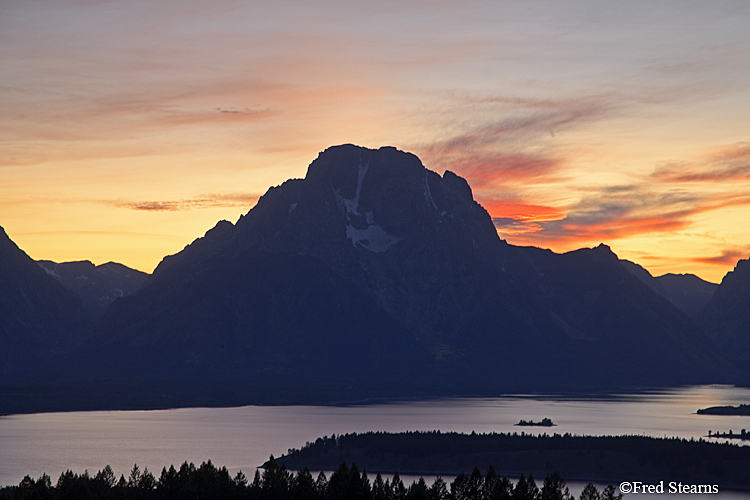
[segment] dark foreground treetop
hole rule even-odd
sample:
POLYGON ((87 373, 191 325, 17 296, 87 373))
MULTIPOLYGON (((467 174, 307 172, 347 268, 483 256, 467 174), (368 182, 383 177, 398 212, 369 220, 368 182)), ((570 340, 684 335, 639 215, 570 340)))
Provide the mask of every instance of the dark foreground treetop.
MULTIPOLYGON (((86 472, 80 475, 69 471, 62 473, 54 487, 49 476, 45 475, 36 480, 26 476, 19 486, 0 490, 0 499, 26 500, 33 499, 68 500, 96 499, 109 500, 171 499, 272 500, 577 500, 569 492, 565 482, 558 473, 547 474, 540 489, 532 476, 523 476, 514 484, 506 478, 500 478, 491 466, 484 477, 476 466, 470 475, 460 473, 450 485, 439 477, 429 486, 422 477, 407 487, 397 474, 385 480, 378 473, 372 482, 365 471, 361 472, 354 463, 350 468, 344 462, 332 473, 330 479, 321 471, 316 478, 306 469, 293 474, 277 464, 271 456, 262 475, 258 470, 250 483, 241 471, 232 479, 225 467, 217 468, 209 461, 198 467, 184 462, 178 471, 172 465, 168 470, 164 468, 158 481, 146 468, 142 472, 136 464, 127 479, 122 475, 118 481, 109 465, 92 477, 86 472)), ((588 484, 578 500, 621 500, 622 496, 610 485, 601 492, 592 484, 588 484)))

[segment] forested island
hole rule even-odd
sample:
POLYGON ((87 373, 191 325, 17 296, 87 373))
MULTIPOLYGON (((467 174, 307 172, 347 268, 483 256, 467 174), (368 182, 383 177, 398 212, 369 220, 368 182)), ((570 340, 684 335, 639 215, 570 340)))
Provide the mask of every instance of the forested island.
POLYGON ((716 443, 701 439, 657 438, 641 436, 614 436, 534 435, 523 433, 460 434, 435 431, 395 433, 372 432, 319 438, 299 449, 293 449, 276 461, 289 469, 334 470, 343 460, 373 472, 421 475, 455 475, 469 472, 475 464, 485 473, 491 463, 499 475, 518 477, 523 473, 541 477, 556 471, 569 480, 610 482, 617 483, 625 478, 637 478, 641 481, 680 481, 694 483, 718 484, 722 488, 750 488, 750 447, 727 443, 716 443))
MULTIPOLYGON (((470 474, 460 474, 449 484, 439 477, 429 486, 423 477, 407 486, 397 474, 384 480, 379 472, 372 480, 365 470, 360 471, 356 464, 341 463, 328 478, 322 471, 315 478, 307 468, 294 473, 281 466, 272 457, 265 465, 263 472, 257 471, 251 483, 241 471, 233 478, 225 467, 218 468, 208 461, 197 467, 192 463, 184 463, 178 470, 173 466, 163 469, 158 480, 146 469, 142 470, 135 464, 127 479, 121 474, 119 481, 109 465, 94 475, 63 472, 53 487, 51 478, 46 474, 37 479, 26 476, 17 487, 8 487, 0 490, 0 500, 29 500, 33 499, 72 500, 99 499, 103 500, 178 499, 269 500, 577 500, 570 493, 563 478, 556 472, 546 475, 540 489, 532 475, 522 476, 514 483, 505 477, 500 477, 491 465, 484 476, 475 466, 470 474)), ((587 484, 578 500, 622 500, 622 495, 611 485, 600 492, 593 484, 587 484)))
POLYGON ((601 492, 590 482, 577 498, 569 492, 564 479, 613 483, 635 478, 647 484, 663 481, 667 487, 680 484, 700 492, 707 488, 726 489, 750 489, 750 447, 673 438, 654 438, 639 436, 613 436, 531 435, 523 433, 462 434, 434 431, 394 433, 372 432, 320 438, 277 459, 272 456, 249 480, 241 471, 232 476, 226 467, 216 467, 210 460, 198 466, 185 462, 179 467, 163 468, 158 478, 152 473, 135 465, 130 472, 119 476, 108 466, 94 474, 64 471, 55 483, 47 473, 36 479, 27 475, 18 485, 0 489, 0 500, 50 499, 155 500, 198 498, 265 500, 607 500, 621 500, 622 496, 611 484, 601 492), (398 474, 438 476, 430 485, 422 478, 407 485, 398 474), (451 476, 454 481, 448 482, 439 476, 451 476), (545 478, 538 486, 535 478, 545 478))
POLYGON ((515 425, 518 426, 535 426, 548 427, 557 426, 548 418, 544 418, 540 421, 536 422, 532 420, 527 421, 522 419, 515 425))
POLYGON ((698 409, 696 413, 698 414, 721 415, 729 415, 750 416, 750 405, 746 404, 741 404, 738 406, 716 406, 703 409, 698 409))

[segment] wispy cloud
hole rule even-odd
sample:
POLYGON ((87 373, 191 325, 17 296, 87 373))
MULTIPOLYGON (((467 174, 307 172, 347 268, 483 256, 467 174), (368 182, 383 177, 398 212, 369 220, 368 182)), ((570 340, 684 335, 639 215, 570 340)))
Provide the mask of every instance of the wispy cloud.
POLYGON ((725 147, 706 157, 703 161, 687 163, 671 163, 658 167, 651 176, 654 180, 662 182, 685 183, 703 182, 712 183, 731 181, 750 181, 750 143, 744 142, 725 147))
POLYGON ((246 194, 238 193, 236 194, 215 194, 189 199, 175 200, 143 201, 121 200, 109 200, 104 203, 120 208, 124 208, 133 210, 161 212, 162 211, 181 211, 222 207, 244 207, 251 208, 261 196, 257 194, 246 194))
POLYGON ((735 265, 740 260, 750 258, 750 247, 743 249, 727 249, 722 251, 720 255, 711 257, 699 257, 692 259, 695 262, 705 264, 712 264, 724 266, 731 265, 735 265))
POLYGON ((558 135, 603 120, 620 112, 625 105, 615 99, 602 95, 584 98, 556 100, 503 96, 458 99, 456 106, 464 106, 475 116, 489 117, 481 125, 469 126, 438 141, 415 148, 429 168, 451 170, 465 177, 472 187, 479 202, 486 208, 501 236, 523 238, 534 233, 548 235, 553 221, 560 225, 568 216, 569 208, 540 204, 528 191, 536 185, 550 185, 569 181, 571 157, 557 143, 558 135))
MULTIPOLYGON (((562 248, 589 245, 594 243, 647 235, 667 235, 687 230, 701 214, 730 207, 750 206, 750 189, 741 189, 738 183, 750 180, 750 143, 739 143, 714 149, 712 153, 688 163, 661 165, 651 175, 631 176, 632 184, 580 186, 576 188, 582 196, 572 204, 552 206, 533 202, 534 197, 522 187, 559 179, 565 182, 566 164, 562 159, 547 163, 506 162, 506 169, 480 163, 466 171, 480 181, 478 185, 487 189, 479 199, 491 215, 499 234, 513 243, 562 248), (497 202, 492 201, 492 192, 500 192, 503 185, 507 187, 508 197, 497 202), (526 175, 525 179, 506 173, 513 172, 516 164, 521 165, 517 170, 526 175), (520 183, 508 182, 509 178, 520 183)), ((715 257, 696 258, 693 262, 725 265, 736 261, 744 251, 728 250, 715 257)))
MULTIPOLYGON (((527 221, 521 216, 493 219, 500 235, 508 236, 512 243, 551 247, 565 247, 582 246, 636 236, 651 235, 665 235, 688 229, 698 215, 718 209, 734 206, 750 206, 750 195, 681 190, 659 192, 659 186, 645 183, 629 186, 612 186, 590 193, 571 206, 558 210, 559 217, 555 217, 555 212, 549 212, 549 220, 540 219, 527 221)), ((738 256, 743 255, 743 250, 724 252, 718 257, 696 258, 693 262, 723 264, 736 262, 738 256)))
POLYGON ((447 138, 417 148, 420 155, 431 168, 449 169, 466 177, 472 186, 481 189, 496 184, 537 179, 543 177, 547 180, 561 171, 564 164, 563 158, 556 153, 552 141, 557 133, 601 119, 613 113, 616 106, 604 97, 596 97, 555 101, 508 97, 490 97, 466 100, 464 106, 482 109, 481 115, 501 116, 485 123, 451 135, 447 138))
POLYGON ((140 202, 129 202, 115 203, 115 206, 122 208, 129 208, 134 210, 153 211, 177 211, 185 209, 184 207, 190 207, 185 202, 167 201, 144 201, 140 202))
POLYGON ((501 236, 513 236, 541 231, 545 223, 564 219, 567 215, 562 211, 553 207, 524 203, 519 201, 497 200, 481 200, 482 205, 492 217, 493 223, 501 236))
MULTIPOLYGON (((91 204, 107 203, 127 225, 142 226, 144 213, 166 214, 190 228, 191 211, 217 206, 249 207, 257 197, 235 200, 202 194, 245 188, 254 193, 301 173, 318 151, 346 141, 373 147, 389 144, 413 152, 432 170, 449 169, 465 177, 508 241, 556 248, 557 240, 569 247, 628 234, 659 236, 716 216, 717 238, 705 255, 721 254, 727 243, 748 239, 740 217, 750 197, 750 143, 740 143, 697 158, 695 150, 707 151, 719 136, 726 142, 749 139, 736 133, 747 128, 747 117, 740 112, 750 82, 746 2, 696 3, 688 9, 674 1, 643 9, 644 2, 611 4, 578 0, 568 3, 545 1, 531 7, 521 2, 388 2, 384 3, 310 2, 165 1, 97 2, 78 0, 41 0, 33 2, 4 2, 1 16, 3 85, 0 119, 0 203, 3 219, 25 225, 46 224, 47 210, 18 210, 15 205, 54 196, 69 205, 68 224, 85 224, 91 204), (730 205, 741 209, 701 213, 730 205)), ((172 249, 154 246, 152 259, 172 249)), ((59 248, 59 238, 50 238, 48 248, 59 248)))
MULTIPOLYGON (((688 226, 692 215, 706 209, 703 196, 683 191, 659 193, 644 185, 617 185, 601 188, 584 196, 581 200, 564 210, 564 216, 537 221, 533 231, 526 233, 519 232, 512 234, 514 241, 526 244, 547 245, 569 245, 579 243, 610 241, 617 238, 653 233, 661 233, 678 230, 688 226)), ((502 233, 504 228, 501 226, 497 229, 502 233)), ((562 215, 563 211, 559 209, 558 214, 562 215)))

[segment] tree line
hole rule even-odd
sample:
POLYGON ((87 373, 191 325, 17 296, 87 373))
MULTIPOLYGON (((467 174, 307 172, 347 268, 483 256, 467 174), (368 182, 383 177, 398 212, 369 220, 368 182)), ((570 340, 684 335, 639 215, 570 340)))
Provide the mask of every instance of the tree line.
POLYGON ((641 480, 658 481, 666 476, 672 480, 703 482, 709 484, 720 483, 723 488, 750 488, 750 447, 727 443, 714 443, 703 439, 659 438, 643 436, 580 436, 568 434, 490 433, 486 434, 431 431, 410 431, 397 433, 380 432, 354 433, 320 438, 306 444, 300 449, 292 449, 276 460, 290 469, 297 470, 307 467, 314 470, 333 470, 343 461, 360 464, 370 470, 389 471, 437 471, 443 474, 463 471, 466 464, 491 463, 505 474, 517 477, 521 472, 542 474, 555 470, 564 476, 613 481, 623 477, 637 477, 641 480))
POLYGON ((62 473, 54 486, 50 477, 44 474, 36 480, 27 475, 18 486, 0 489, 0 500, 180 500, 184 499, 261 500, 622 500, 622 495, 611 485, 600 492, 593 484, 588 484, 577 499, 569 491, 565 482, 557 472, 547 475, 540 488, 532 475, 522 476, 515 484, 505 477, 499 477, 491 464, 484 476, 476 466, 471 474, 460 474, 449 484, 439 477, 430 485, 422 478, 406 486, 397 473, 391 478, 384 479, 379 472, 372 481, 364 470, 360 472, 355 463, 350 466, 343 462, 329 477, 322 471, 315 478, 307 468, 294 473, 279 465, 272 456, 262 472, 257 469, 252 482, 240 471, 232 477, 226 467, 217 468, 210 460, 197 467, 186 462, 178 469, 173 466, 163 468, 158 479, 146 468, 142 470, 135 464, 127 478, 123 475, 117 478, 109 465, 92 476, 87 472, 76 474, 69 470, 62 473))

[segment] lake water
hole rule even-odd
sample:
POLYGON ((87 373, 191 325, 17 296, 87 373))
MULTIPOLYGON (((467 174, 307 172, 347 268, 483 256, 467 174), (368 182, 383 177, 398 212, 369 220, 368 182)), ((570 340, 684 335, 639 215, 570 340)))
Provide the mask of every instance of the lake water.
POLYGON ((250 406, 234 408, 194 408, 147 411, 114 411, 35 414, 0 417, 0 485, 18 484, 26 474, 37 477, 46 472, 54 482, 64 470, 95 473, 109 463, 117 475, 127 475, 135 463, 150 470, 158 478, 162 467, 189 461, 198 464, 210 458, 216 466, 226 466, 233 473, 240 469, 251 479, 256 468, 272 455, 278 456, 319 437, 353 432, 382 431, 432 430, 485 433, 494 432, 570 433, 584 435, 618 435, 625 434, 695 438, 705 436, 708 430, 721 431, 750 429, 750 417, 697 415, 695 410, 709 406, 750 404, 750 389, 730 386, 698 386, 634 394, 620 394, 605 398, 591 397, 558 397, 522 395, 493 398, 462 398, 348 406, 250 406), (521 419, 539 420, 549 416, 557 426, 552 428, 534 428, 513 426, 521 419))

